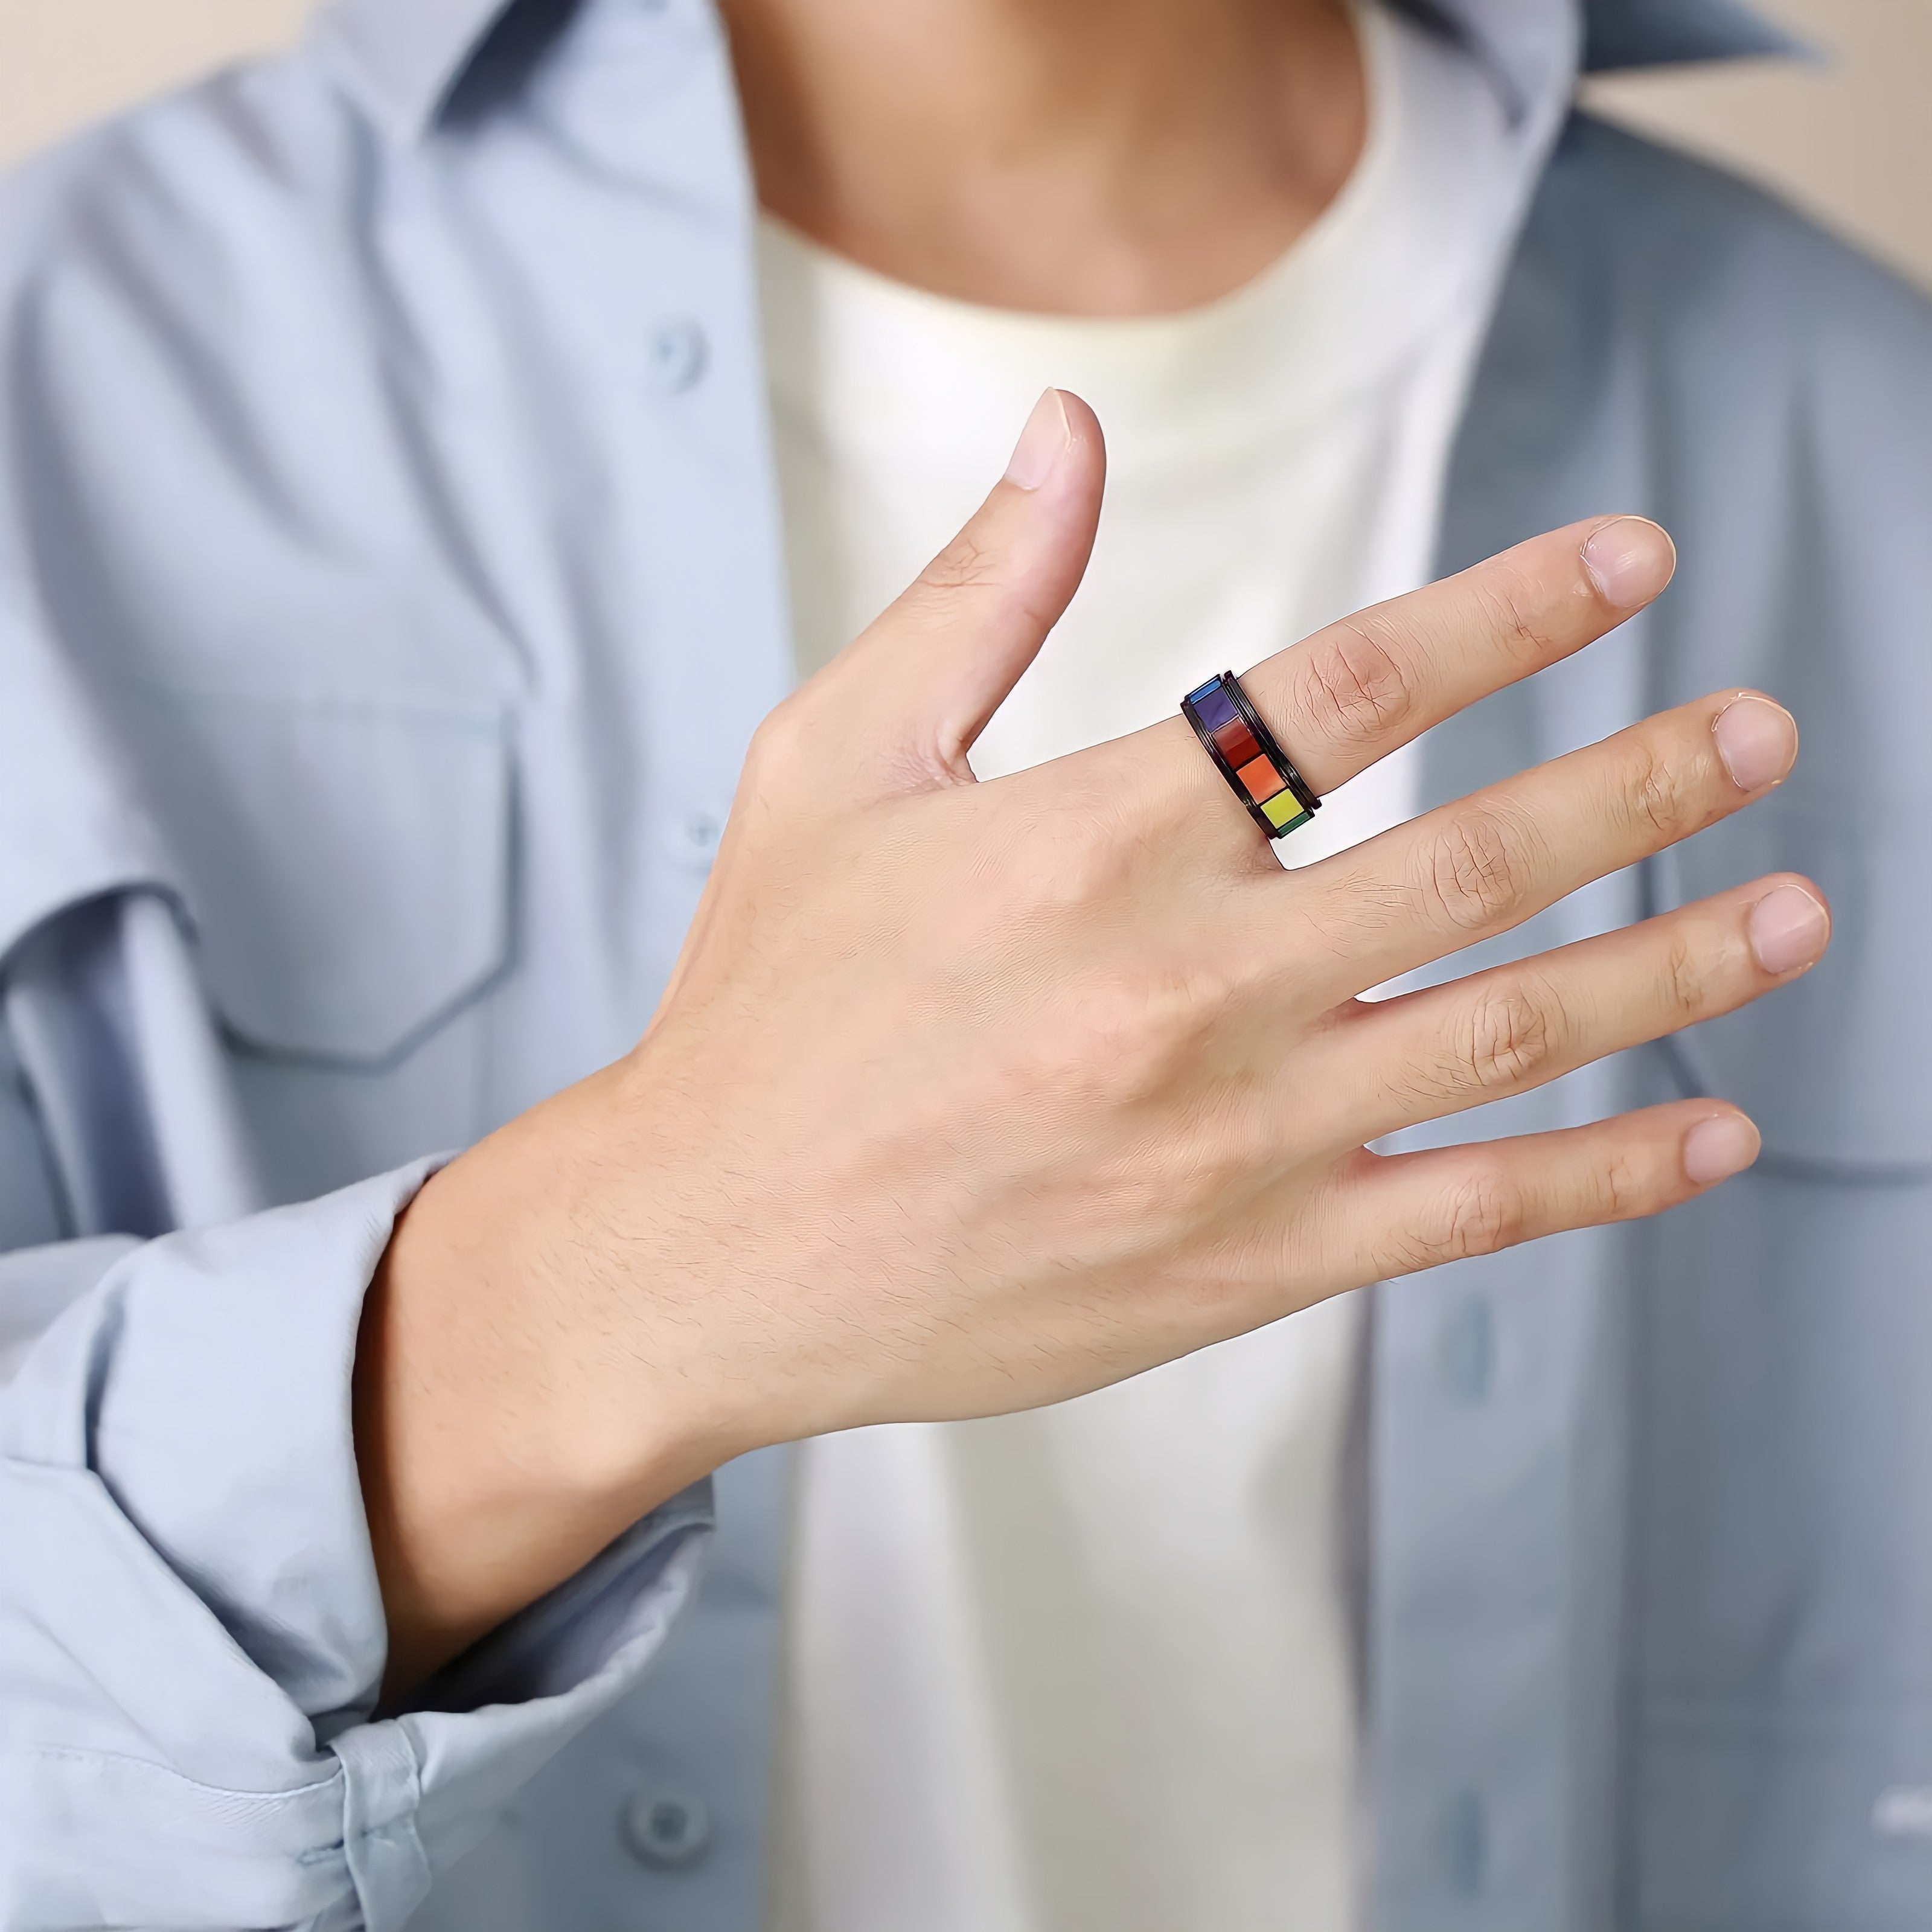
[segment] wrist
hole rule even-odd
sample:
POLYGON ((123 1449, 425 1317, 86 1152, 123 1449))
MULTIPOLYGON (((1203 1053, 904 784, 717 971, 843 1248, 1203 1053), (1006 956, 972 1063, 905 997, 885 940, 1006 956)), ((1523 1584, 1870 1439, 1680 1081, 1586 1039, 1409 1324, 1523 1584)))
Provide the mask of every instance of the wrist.
POLYGON ((399 1219, 365 1303, 355 1375, 356 1434, 371 1541, 391 1630, 390 1691, 416 1681, 575 1571, 650 1510, 748 1447, 706 1390, 710 1380, 653 1343, 633 1284, 650 1277, 647 1232, 634 1226, 614 1244, 599 1231, 592 1180, 614 1155, 606 1114, 620 1091, 606 1074, 524 1116, 433 1175, 399 1219))

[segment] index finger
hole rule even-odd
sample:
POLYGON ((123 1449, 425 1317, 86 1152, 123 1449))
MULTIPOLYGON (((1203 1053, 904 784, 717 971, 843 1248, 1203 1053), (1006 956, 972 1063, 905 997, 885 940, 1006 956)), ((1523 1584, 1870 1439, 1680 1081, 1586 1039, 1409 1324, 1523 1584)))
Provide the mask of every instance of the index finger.
MULTIPOLYGON (((1531 539, 1467 570, 1333 624, 1242 674, 1242 685, 1282 746, 1318 794, 1329 791, 1475 700, 1575 653, 1652 602, 1670 580, 1675 548, 1662 527, 1640 516, 1612 516, 1580 523, 1531 539)), ((1255 827, 1181 718, 1118 742, 1136 759, 1132 784, 1197 825, 1222 815, 1231 833, 1252 847, 1255 827)))

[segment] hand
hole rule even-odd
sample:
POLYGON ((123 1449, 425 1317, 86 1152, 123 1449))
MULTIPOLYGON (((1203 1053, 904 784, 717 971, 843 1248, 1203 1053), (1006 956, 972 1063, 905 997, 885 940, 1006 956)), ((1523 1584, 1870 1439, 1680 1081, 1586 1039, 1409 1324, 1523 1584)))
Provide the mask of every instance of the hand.
MULTIPOLYGON (((989 1414, 1070 1397, 1366 1282, 1568 1228, 1659 1212, 1750 1163, 1754 1128, 1722 1102, 1687 1101, 1565 1132, 1384 1158, 1366 1145, 1396 1129, 1492 1100, 1748 1001, 1806 969, 1825 947, 1828 917, 1814 888, 1774 878, 1558 952, 1378 1004, 1357 994, 1492 934, 1735 811, 1782 780, 1797 749, 1792 719, 1766 698, 1731 692, 1689 704, 1309 867, 1285 873, 1178 715, 1128 738, 984 785, 967 762, 973 741, 1041 646, 1084 568, 1102 491, 1101 439, 1083 404, 1050 394, 1034 415, 1008 474, 964 533, 851 649, 771 716, 754 742, 710 886, 659 1012, 630 1057, 507 1126, 430 1181, 400 1225, 372 1305, 360 1375, 371 1509, 403 1670, 422 1667, 571 1572, 628 1522, 705 1470, 758 1445, 871 1423, 989 1414)), ((1316 789, 1330 790, 1444 717, 1595 639, 1663 589, 1673 553, 1655 526, 1627 518, 1574 526, 1319 634, 1246 676, 1249 692, 1316 789)))

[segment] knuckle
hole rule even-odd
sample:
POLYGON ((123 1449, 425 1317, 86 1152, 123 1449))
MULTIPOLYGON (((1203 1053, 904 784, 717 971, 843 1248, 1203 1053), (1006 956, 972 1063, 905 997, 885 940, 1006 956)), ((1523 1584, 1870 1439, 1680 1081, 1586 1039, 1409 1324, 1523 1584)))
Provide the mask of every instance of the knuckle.
POLYGON ((1632 734, 1616 778, 1618 792, 1629 827, 1641 838, 1666 844, 1676 842, 1697 828, 1698 819, 1680 770, 1662 749, 1647 734, 1632 734))
POLYGON ((1300 698, 1312 728, 1340 748, 1367 748, 1378 746, 1413 715, 1417 700, 1408 677, 1396 653, 1358 620, 1347 620, 1331 628, 1314 641, 1306 654, 1300 698))
POLYGON ((1625 1152, 1616 1152, 1607 1157, 1598 1176, 1598 1194, 1600 1218, 1613 1221, 1634 1219, 1646 1212, 1650 1204, 1650 1190, 1644 1173, 1625 1152))
POLYGON ((1560 652, 1560 644, 1550 624, 1547 611, 1532 578, 1518 569, 1501 566, 1484 586, 1485 628, 1507 661, 1526 670, 1540 667, 1560 652))
POLYGON ((1556 1058, 1562 1030, 1549 1001, 1520 986, 1488 989, 1469 1006, 1462 1022, 1454 1047, 1454 1064, 1468 1090, 1484 1094, 1514 1090, 1535 1082, 1556 1058))
POLYGON ((1445 1258, 1460 1259, 1495 1252, 1521 1239, 1526 1214, 1520 1192, 1494 1172, 1478 1172, 1453 1188, 1443 1204, 1440 1235, 1445 1258))
POLYGON ((1002 924, 1068 916, 1083 920, 1118 898, 1127 881, 1134 853, 1102 810, 1082 808, 1083 801, 1070 798, 1027 820, 1024 835, 1001 847, 995 871, 987 878, 988 906, 1002 924))
POLYGON ((1184 1132, 1167 1155, 1147 1165, 1152 1204, 1196 1226, 1224 1230, 1230 1198, 1252 1196, 1257 1174, 1280 1168, 1280 1136, 1266 1110, 1254 1105, 1224 1104, 1214 1108, 1198 1106, 1190 1110, 1184 1132))
POLYGON ((1421 1266, 1434 1266, 1494 1252, 1517 1243, 1523 1238, 1527 1214, 1520 1192, 1493 1170, 1479 1169, 1461 1178, 1446 1190, 1414 1237, 1421 1266))
POLYGON ((1424 850, 1420 884, 1432 910, 1442 923, 1456 930, 1477 931, 1504 918, 1526 898, 1533 874, 1528 834, 1521 821, 1492 808, 1473 808, 1456 814, 1424 850))
POLYGON ((1676 1023, 1683 1024, 1703 1015, 1710 1002, 1709 976, 1703 956, 1688 934, 1676 933, 1670 939, 1661 968, 1661 993, 1668 1014, 1676 1023))
POLYGON ((914 587, 919 593, 944 598, 982 588, 998 580, 998 560, 970 525, 958 533, 926 567, 914 587))
POLYGON ((1054 1087, 1070 1096, 1114 1108, 1137 1106, 1171 1093, 1178 1084, 1192 1081, 1206 1039, 1225 1006, 1226 989, 1208 978, 1182 969, 1153 967, 1116 974, 1084 986, 1074 1009, 1054 1030, 1054 1087))

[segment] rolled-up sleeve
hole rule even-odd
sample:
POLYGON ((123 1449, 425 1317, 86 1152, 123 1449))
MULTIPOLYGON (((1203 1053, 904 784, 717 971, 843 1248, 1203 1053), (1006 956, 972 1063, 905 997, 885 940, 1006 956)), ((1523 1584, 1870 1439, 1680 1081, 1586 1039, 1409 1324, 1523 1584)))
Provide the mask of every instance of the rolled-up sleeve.
POLYGON ((475 1841, 523 1780, 636 1681, 693 1586, 710 1516, 708 1490, 688 1491, 644 1520, 589 1569, 461 1660, 406 1712, 375 1718, 386 1635, 352 1445, 350 1385, 362 1299, 394 1220, 428 1171, 419 1164, 315 1202, 146 1244, 98 1242, 0 1256, 0 1300, 72 1291, 77 1264, 95 1270, 0 1387, 0 1921, 10 1932, 76 1926, 396 1928, 421 1901, 431 1877, 475 1841))

